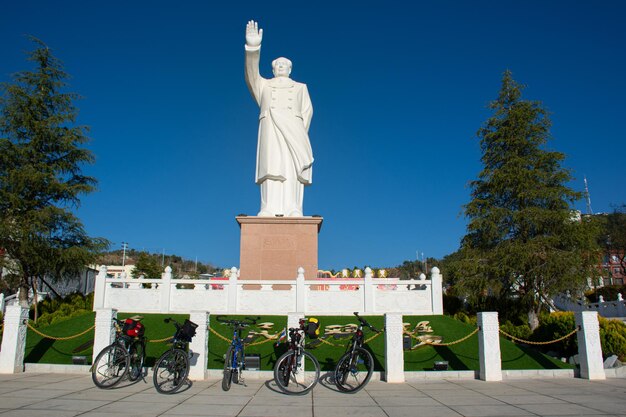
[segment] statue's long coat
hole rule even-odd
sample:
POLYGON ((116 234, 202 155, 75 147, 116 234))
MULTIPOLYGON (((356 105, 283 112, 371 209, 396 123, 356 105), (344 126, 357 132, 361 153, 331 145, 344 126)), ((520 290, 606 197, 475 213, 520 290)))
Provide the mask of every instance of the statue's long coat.
POLYGON ((296 82, 287 77, 277 77, 270 79, 262 78, 259 72, 260 47, 246 47, 245 70, 245 76, 248 87, 260 108, 257 154, 256 184, 260 184, 267 179, 284 181, 289 176, 287 170, 295 170, 298 180, 306 186, 312 183, 312 165, 314 160, 308 134, 313 111, 312 104, 305 84, 296 82))

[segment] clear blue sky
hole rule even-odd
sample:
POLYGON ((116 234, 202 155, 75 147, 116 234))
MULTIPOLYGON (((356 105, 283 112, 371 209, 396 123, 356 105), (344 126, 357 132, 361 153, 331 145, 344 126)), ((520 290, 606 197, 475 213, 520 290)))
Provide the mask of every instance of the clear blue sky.
MULTIPOLYGON (((259 211, 259 191, 254 182, 258 109, 246 87, 243 72, 245 22, 254 18, 264 30, 261 72, 271 77, 270 60, 283 55, 294 61, 292 78, 308 85, 315 109, 310 133, 315 159, 313 185, 305 190, 304 214, 321 214, 325 219, 319 238, 319 264, 321 268, 394 266, 421 253, 439 258, 456 250, 466 229, 461 207, 470 199, 467 184, 481 170, 477 130, 490 114, 486 104, 497 96, 502 72, 509 68, 517 81, 526 85, 525 98, 542 101, 552 114, 554 140, 548 146, 567 155, 564 166, 571 169, 576 179, 569 185, 580 191, 583 187, 583 174, 588 178, 594 211, 609 211, 626 200, 624 160, 626 147, 626 1, 519 1, 256 2, 209 2, 133 1, 129 2, 5 1, 0 11, 0 81, 9 81, 11 73, 27 68, 23 53, 32 47, 24 35, 31 34, 47 42, 72 76, 71 90, 81 94, 79 122, 91 127, 89 146, 98 160, 85 171, 99 179, 99 191, 84 198, 79 213, 90 235, 107 237, 117 249, 124 240, 133 248, 176 254, 226 267, 239 265, 239 229, 234 217, 241 213, 253 215, 259 211)), ((586 209, 583 200, 576 207, 586 209)))

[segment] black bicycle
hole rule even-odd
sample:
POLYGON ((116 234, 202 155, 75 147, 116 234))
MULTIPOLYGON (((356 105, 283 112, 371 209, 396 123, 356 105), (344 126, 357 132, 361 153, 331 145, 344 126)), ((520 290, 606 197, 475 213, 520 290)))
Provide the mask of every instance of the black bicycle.
POLYGON ((166 394, 174 394, 186 382, 190 367, 189 360, 189 344, 196 333, 197 324, 186 319, 182 325, 172 318, 165 318, 164 323, 171 323, 176 327, 176 331, 171 341, 171 345, 170 349, 163 353, 156 362, 153 371, 153 382, 156 389, 159 393, 166 394))
POLYGON ((112 344, 104 348, 97 356, 91 368, 93 382, 98 387, 104 389, 112 388, 127 376, 132 383, 143 375, 143 367, 145 360, 145 349, 146 341, 144 336, 145 328, 140 322, 143 317, 137 316, 124 320, 112 319, 116 330, 115 340, 112 344))
POLYGON ((216 320, 225 325, 233 326, 233 337, 230 345, 224 357, 224 370, 222 382, 222 387, 224 391, 228 391, 231 386, 231 382, 237 384, 241 383, 244 384, 243 371, 245 368, 245 359, 243 338, 241 336, 241 332, 245 327, 256 324, 259 317, 255 319, 249 318, 242 320, 225 319, 217 316, 216 320))
POLYGON ((289 340, 288 350, 277 361, 274 370, 274 378, 279 388, 284 392, 291 395, 303 395, 312 390, 319 380, 320 370, 320 365, 317 359, 310 353, 304 350, 304 342, 308 329, 308 323, 306 319, 299 319, 299 328, 289 328, 288 332, 289 340), (305 371, 305 359, 310 360, 313 366, 313 371, 305 371))
POLYGON ((360 323, 349 344, 345 353, 340 358, 334 371, 334 378, 336 386, 340 391, 348 393, 355 393, 362 389, 369 381, 372 375, 374 367, 374 362, 371 353, 363 347, 364 341, 363 327, 367 327, 375 332, 380 333, 380 331, 371 325, 356 312, 354 313, 360 323))

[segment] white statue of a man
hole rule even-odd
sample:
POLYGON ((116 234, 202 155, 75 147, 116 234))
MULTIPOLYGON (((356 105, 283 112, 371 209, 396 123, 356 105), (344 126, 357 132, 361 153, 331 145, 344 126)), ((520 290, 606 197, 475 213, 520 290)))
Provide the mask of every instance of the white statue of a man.
POLYGON ((258 28, 258 23, 250 20, 246 28, 245 63, 245 79, 250 91, 260 108, 257 153, 256 182, 261 187, 261 209, 257 216, 282 216, 297 217, 303 215, 303 190, 305 185, 310 185, 312 181, 312 165, 314 160, 308 134, 313 111, 312 105, 306 85, 289 79, 292 67, 291 61, 281 57, 272 62, 274 78, 268 79, 261 77, 259 70, 260 52, 263 30, 258 28))

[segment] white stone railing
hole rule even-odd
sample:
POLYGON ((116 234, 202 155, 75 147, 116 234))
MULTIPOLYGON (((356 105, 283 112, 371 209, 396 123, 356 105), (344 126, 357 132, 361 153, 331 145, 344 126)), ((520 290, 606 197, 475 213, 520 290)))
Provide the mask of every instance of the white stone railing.
POLYGON ((291 311, 303 312, 307 314, 350 315, 355 311, 373 314, 383 314, 390 311, 410 315, 428 315, 443 314, 442 287, 442 277, 437 267, 431 270, 431 279, 403 280, 397 278, 373 279, 371 270, 367 267, 365 277, 361 279, 326 279, 304 280, 304 270, 300 267, 296 279, 271 281, 239 280, 237 268, 232 268, 229 279, 173 279, 171 269, 167 267, 161 279, 148 279, 108 278, 106 267, 102 266, 96 279, 93 309, 112 308, 122 312, 148 313, 152 312, 171 313, 187 313, 191 311, 208 311, 212 313, 245 314, 284 314, 291 311))
POLYGON ((553 299, 554 305, 559 309, 566 311, 580 312, 581 311, 596 311, 601 317, 626 317, 626 303, 621 296, 621 294, 618 294, 618 300, 614 301, 604 301, 602 296, 598 297, 601 299, 596 303, 589 303, 579 300, 574 300, 564 295, 559 295, 553 299))

